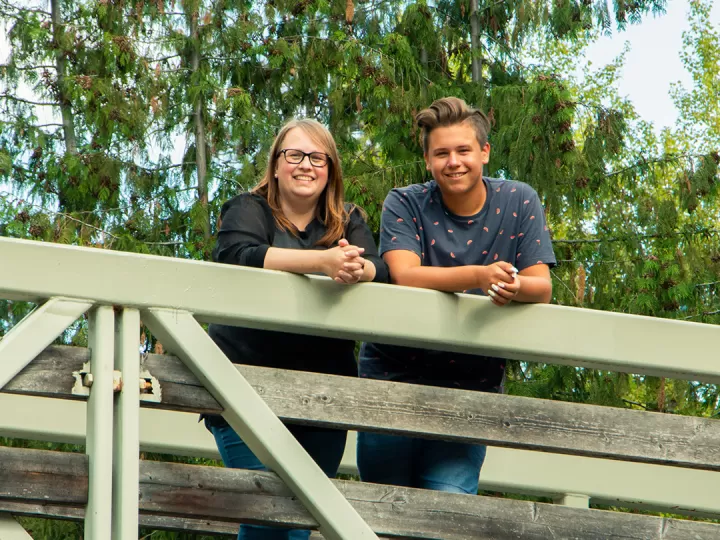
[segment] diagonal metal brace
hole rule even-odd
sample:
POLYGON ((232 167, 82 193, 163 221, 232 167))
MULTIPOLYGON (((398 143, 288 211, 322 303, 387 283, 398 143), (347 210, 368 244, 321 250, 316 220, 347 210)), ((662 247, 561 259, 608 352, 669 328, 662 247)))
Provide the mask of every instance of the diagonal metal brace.
POLYGON ((0 539, 5 540, 32 540, 32 538, 26 530, 14 519, 12 515, 6 513, 0 512, 0 539))
POLYGON ((55 297, 38 307, 10 330, 0 341, 0 390, 44 350, 67 328, 92 307, 93 303, 89 301, 55 297))
POLYGON ((151 308, 141 312, 142 320, 165 346, 169 347, 180 358, 224 409, 223 417, 261 461, 275 472, 293 492, 318 522, 323 536, 329 540, 354 540, 377 539, 376 535, 302 447, 243 376, 237 370, 189 312, 176 310, 151 308))

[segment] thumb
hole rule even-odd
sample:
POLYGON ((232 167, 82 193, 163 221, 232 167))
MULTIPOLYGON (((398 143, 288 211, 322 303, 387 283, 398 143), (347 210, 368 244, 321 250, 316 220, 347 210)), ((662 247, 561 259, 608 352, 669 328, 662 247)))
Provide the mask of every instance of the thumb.
POLYGON ((500 261, 496 264, 509 274, 512 275, 513 273, 517 273, 518 271, 511 263, 504 261, 500 261))
POLYGON ((345 247, 349 245, 349 241, 344 238, 343 238, 338 241, 338 246, 341 247, 345 247))

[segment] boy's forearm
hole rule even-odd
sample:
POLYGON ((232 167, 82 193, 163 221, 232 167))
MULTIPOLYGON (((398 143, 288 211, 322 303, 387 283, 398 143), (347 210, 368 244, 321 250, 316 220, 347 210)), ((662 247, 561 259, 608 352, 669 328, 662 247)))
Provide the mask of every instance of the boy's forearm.
POLYGON ((552 285, 551 281, 543 277, 535 276, 526 276, 520 275, 516 278, 519 279, 521 284, 519 293, 511 300, 518 302, 529 303, 549 303, 552 296, 552 285))
POLYGON ((418 266, 404 269, 400 271, 393 271, 392 267, 390 271, 393 284, 413 287, 430 289, 448 292, 460 292, 479 287, 479 266, 468 265, 470 266, 445 267, 418 266))

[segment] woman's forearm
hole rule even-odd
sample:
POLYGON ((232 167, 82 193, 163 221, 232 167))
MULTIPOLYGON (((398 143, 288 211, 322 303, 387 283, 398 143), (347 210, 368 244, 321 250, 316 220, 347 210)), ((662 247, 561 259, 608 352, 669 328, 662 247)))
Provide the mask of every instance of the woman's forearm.
POLYGON ((325 273, 323 261, 324 250, 309 250, 293 249, 270 247, 267 251, 264 262, 263 268, 303 274, 314 273, 325 273))

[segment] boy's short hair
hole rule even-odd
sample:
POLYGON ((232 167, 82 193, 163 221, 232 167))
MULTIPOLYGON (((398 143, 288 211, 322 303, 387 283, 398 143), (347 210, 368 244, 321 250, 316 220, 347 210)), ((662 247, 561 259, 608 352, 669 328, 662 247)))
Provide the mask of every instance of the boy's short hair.
POLYGON ((487 144, 490 127, 490 121, 482 111, 468 106, 464 100, 454 97, 446 97, 434 101, 429 108, 423 110, 416 114, 415 119, 417 125, 421 130, 421 139, 424 153, 428 154, 429 134, 436 128, 450 126, 467 122, 474 128, 479 145, 483 147, 487 144))

